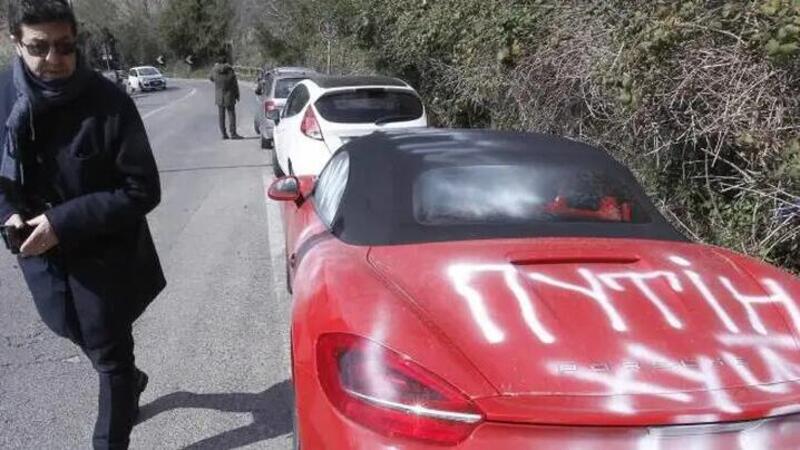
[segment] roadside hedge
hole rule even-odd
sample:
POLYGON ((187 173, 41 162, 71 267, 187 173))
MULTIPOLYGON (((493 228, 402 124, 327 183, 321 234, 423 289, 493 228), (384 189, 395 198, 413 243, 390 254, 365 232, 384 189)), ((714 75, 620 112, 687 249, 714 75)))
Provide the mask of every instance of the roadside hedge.
POLYGON ((633 168, 667 217, 694 239, 732 248, 800 272, 800 16, 800 0, 655 1, 635 0, 572 1, 510 0, 293 0, 284 11, 296 20, 283 21, 281 28, 268 28, 271 46, 264 46, 264 55, 278 63, 307 63, 324 69, 327 49, 318 31, 318 23, 333 24, 337 30, 332 57, 335 72, 378 72, 403 77, 421 92, 436 125, 458 127, 489 127, 553 133, 599 145, 633 168), (269 51, 276 46, 285 50, 280 54, 269 51))

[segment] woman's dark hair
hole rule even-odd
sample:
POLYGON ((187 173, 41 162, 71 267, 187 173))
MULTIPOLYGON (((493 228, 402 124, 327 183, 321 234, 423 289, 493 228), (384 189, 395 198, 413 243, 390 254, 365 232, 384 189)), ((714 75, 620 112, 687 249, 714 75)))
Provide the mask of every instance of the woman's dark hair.
POLYGON ((22 25, 33 25, 52 22, 63 22, 68 23, 72 26, 73 33, 77 34, 77 23, 72 9, 66 0, 7 0, 8 4, 8 20, 10 33, 17 38, 20 37, 22 25))

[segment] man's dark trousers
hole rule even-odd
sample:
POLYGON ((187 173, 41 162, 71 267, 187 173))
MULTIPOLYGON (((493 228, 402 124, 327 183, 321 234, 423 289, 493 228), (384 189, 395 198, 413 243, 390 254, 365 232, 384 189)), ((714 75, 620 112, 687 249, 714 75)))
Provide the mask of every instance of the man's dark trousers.
POLYGON ((30 258, 20 261, 27 266, 46 264, 49 273, 40 280, 29 277, 28 281, 33 283, 57 280, 58 290, 65 290, 64 303, 58 305, 38 300, 35 304, 44 322, 55 332, 78 345, 91 362, 99 377, 98 412, 93 437, 93 447, 98 450, 109 450, 128 449, 129 435, 138 415, 138 370, 135 365, 132 324, 111 311, 114 305, 93 296, 73 295, 68 276, 61 273, 60 259, 57 254, 48 257, 49 261, 39 258, 30 258))
POLYGON ((229 135, 226 132, 225 114, 227 112, 229 124, 230 135, 233 136, 237 135, 236 118, 235 106, 231 106, 227 107, 223 106, 218 106, 219 122, 219 126, 222 137, 229 135))
MULTIPOLYGON (((138 414, 138 394, 137 390, 138 372, 134 363, 132 327, 130 325, 117 328, 103 339, 91 341, 84 339, 80 322, 75 319, 70 326, 74 331, 68 338, 78 345, 92 363, 99 376, 98 414, 93 435, 94 449, 127 449, 129 444, 129 436, 138 414)), ((91 305, 76 305, 72 304, 68 308, 91 309, 91 305)))

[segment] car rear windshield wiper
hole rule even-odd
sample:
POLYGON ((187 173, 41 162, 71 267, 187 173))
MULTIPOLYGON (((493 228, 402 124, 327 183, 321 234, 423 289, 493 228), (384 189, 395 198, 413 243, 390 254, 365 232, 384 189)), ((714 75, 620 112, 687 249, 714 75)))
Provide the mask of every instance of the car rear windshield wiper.
POLYGON ((417 119, 420 116, 408 115, 396 115, 392 116, 388 116, 382 117, 378 119, 373 123, 376 125, 380 125, 392 122, 408 121, 417 119))

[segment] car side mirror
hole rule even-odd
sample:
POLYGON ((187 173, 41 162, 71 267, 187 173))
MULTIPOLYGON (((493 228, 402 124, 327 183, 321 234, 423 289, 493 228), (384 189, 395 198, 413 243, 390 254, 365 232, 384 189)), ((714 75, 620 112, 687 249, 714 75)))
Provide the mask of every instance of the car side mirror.
POLYGON ((268 195, 270 199, 278 201, 296 201, 301 199, 300 183, 297 177, 293 176, 288 176, 279 178, 273 181, 268 190, 268 195))
POLYGON ((263 91, 261 85, 257 86, 255 90, 255 94, 258 96, 262 95, 263 91))

